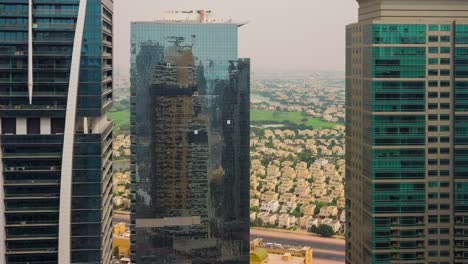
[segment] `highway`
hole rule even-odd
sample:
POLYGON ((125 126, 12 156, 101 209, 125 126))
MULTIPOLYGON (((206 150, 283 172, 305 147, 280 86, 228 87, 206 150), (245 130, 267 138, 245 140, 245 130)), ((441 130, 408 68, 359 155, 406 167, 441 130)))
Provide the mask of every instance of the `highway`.
POLYGON ((250 229, 250 235, 251 239, 262 238, 264 242, 272 242, 276 243, 300 246, 309 246, 313 248, 313 264, 341 264, 345 263, 345 241, 340 239, 330 238, 324 238, 310 235, 306 233, 282 232, 282 231, 259 229, 250 229))

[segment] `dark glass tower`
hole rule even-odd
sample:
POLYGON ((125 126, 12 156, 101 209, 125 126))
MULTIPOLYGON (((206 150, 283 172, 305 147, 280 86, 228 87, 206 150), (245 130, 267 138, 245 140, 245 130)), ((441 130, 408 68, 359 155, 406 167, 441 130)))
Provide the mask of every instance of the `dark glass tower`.
POLYGON ((110 263, 112 250, 111 240, 112 194, 112 123, 107 120, 106 113, 112 103, 112 18, 113 2, 108 0, 0 0, 0 120, 0 263, 110 263))
POLYGON ((152 22, 134 22, 131 28, 131 106, 132 160, 131 255, 132 263, 232 263, 241 264, 249 262, 249 113, 250 63, 248 59, 237 59, 237 32, 239 23, 213 21, 210 12, 199 11, 195 12, 168 12, 164 20, 152 22))
POLYGON ((359 23, 347 26, 346 120, 346 203, 347 208, 346 245, 346 262, 355 264, 370 263, 382 264, 397 263, 428 263, 449 264, 468 263, 468 111, 468 2, 463 0, 407 0, 403 1, 385 0, 360 0, 359 23))

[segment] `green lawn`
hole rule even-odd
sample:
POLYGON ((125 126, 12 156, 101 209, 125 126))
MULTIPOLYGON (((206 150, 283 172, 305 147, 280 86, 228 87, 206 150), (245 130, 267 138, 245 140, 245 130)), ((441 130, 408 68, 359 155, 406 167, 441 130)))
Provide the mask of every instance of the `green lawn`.
MULTIPOLYGON (((343 125, 339 123, 331 123, 320 120, 316 118, 305 117, 301 112, 289 112, 275 111, 255 110, 251 110, 250 117, 252 122, 258 121, 267 122, 271 122, 271 124, 280 124, 285 121, 289 121, 290 122, 297 125, 302 124, 312 128, 331 128, 337 125, 343 125), (301 121, 305 118, 309 120, 306 122, 301 121)), ((115 130, 118 131, 124 130, 125 131, 129 131, 130 119, 130 113, 128 109, 120 111, 108 113, 109 118, 115 122, 115 130)))
POLYGON ((129 109, 124 110, 115 112, 109 112, 108 115, 110 119, 114 121, 115 125, 115 131, 126 130, 124 131, 129 131, 130 125, 130 113, 129 109))
POLYGON ((337 125, 342 125, 339 123, 331 123, 319 120, 319 119, 304 116, 301 112, 289 112, 277 111, 255 110, 251 110, 250 117, 252 122, 259 121, 266 122, 270 122, 273 124, 279 124, 285 121, 288 121, 297 125, 302 124, 314 128, 331 128, 337 125), (308 119, 308 122, 303 122, 302 119, 308 119))

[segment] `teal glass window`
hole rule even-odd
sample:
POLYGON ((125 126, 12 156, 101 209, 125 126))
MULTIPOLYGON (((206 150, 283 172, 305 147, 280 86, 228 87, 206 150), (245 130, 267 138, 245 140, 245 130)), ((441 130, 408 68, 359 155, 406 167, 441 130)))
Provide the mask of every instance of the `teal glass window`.
POLYGON ((440 25, 440 31, 451 31, 451 25, 447 24, 443 24, 445 25, 440 25))
POLYGON ((440 126, 440 131, 442 132, 446 132, 450 131, 450 126, 448 126, 442 125, 444 126, 440 126))
POLYGON ((444 69, 445 70, 440 70, 440 75, 443 76, 449 76, 450 74, 450 70, 444 69))
POLYGON ((429 87, 438 87, 438 82, 436 81, 429 81, 428 84, 429 87))
POLYGON ((440 49, 440 53, 445 54, 449 54, 451 50, 451 48, 449 47, 441 47, 440 49))
POLYGON ((373 24, 372 27, 372 43, 377 44, 424 44, 426 41, 426 25, 404 24, 373 24))
POLYGON ((439 25, 438 25, 433 24, 429 25, 429 31, 438 31, 439 29, 439 25))
POLYGON ((437 58, 429 58, 428 62, 429 62, 430 65, 435 65, 439 64, 439 59, 437 58))
POLYGON ((373 111, 425 111, 425 81, 374 81, 372 84, 372 89, 373 103, 372 107, 373 111))
POLYGON ((426 49, 422 47, 373 47, 372 52, 373 64, 372 62, 373 76, 377 78, 425 78, 426 60, 426 49))
POLYGON ((437 47, 429 47, 429 53, 434 54, 440 53, 439 52, 439 48, 437 47))
POLYGON ((458 24, 455 29, 456 32, 455 39, 456 44, 468 44, 468 25, 458 24))
POLYGON ((430 181, 428 184, 429 188, 437 188, 438 186, 438 182, 436 181, 430 181))

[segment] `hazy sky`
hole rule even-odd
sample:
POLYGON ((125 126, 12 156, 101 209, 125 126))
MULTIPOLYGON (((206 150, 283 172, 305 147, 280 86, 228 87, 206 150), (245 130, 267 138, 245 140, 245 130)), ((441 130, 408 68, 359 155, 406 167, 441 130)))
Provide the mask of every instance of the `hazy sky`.
POLYGON ((162 12, 168 10, 184 10, 201 9, 212 10, 218 18, 231 18, 237 21, 249 21, 249 23, 239 29, 239 57, 251 57, 252 70, 344 70, 345 56, 345 25, 357 21, 357 6, 356 0, 114 0, 114 42, 115 48, 114 53, 116 70, 121 74, 126 74, 129 68, 130 26, 130 21, 149 21, 160 17, 162 12))

